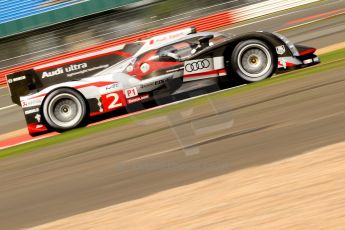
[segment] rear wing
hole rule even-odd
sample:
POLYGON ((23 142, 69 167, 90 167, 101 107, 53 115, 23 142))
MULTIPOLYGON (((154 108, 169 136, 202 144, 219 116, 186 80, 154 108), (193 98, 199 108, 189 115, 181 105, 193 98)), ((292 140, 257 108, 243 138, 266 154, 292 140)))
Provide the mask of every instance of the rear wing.
POLYGON ((20 105, 20 97, 35 93, 47 87, 61 83, 75 80, 79 80, 83 78, 89 77, 129 57, 131 55, 120 51, 125 46, 122 45, 83 55, 58 61, 35 67, 32 69, 21 71, 7 75, 7 81, 12 101, 16 104, 20 105))

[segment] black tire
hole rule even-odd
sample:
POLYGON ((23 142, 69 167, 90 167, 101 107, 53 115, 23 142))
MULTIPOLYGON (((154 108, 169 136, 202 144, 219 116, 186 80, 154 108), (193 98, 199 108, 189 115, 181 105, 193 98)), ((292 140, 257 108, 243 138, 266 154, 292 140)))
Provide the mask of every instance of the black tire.
POLYGON ((235 74, 237 78, 236 80, 242 82, 257 82, 271 77, 275 73, 277 66, 277 58, 273 49, 263 41, 253 39, 241 42, 235 47, 231 55, 231 67, 230 74, 235 74))
POLYGON ((56 131, 61 132, 73 129, 80 126, 84 125, 87 115, 87 108, 86 103, 83 97, 79 93, 72 89, 65 88, 61 88, 54 91, 48 95, 43 105, 43 115, 46 122, 48 126, 56 131))

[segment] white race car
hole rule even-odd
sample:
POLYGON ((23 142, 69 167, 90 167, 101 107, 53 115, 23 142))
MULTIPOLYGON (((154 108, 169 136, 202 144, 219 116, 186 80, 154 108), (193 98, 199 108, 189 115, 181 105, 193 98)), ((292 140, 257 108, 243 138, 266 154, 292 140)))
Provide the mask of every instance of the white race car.
POLYGON ((53 130, 61 132, 87 124, 88 118, 122 108, 134 103, 140 103, 152 100, 161 94, 173 94, 188 82, 193 84, 206 79, 215 79, 222 83, 227 81, 246 82, 256 82, 269 78, 276 72, 305 67, 319 63, 319 59, 314 53, 316 49, 292 44, 288 39, 281 35, 275 33, 261 32, 253 32, 238 36, 229 36, 215 32, 203 32, 197 33, 194 28, 188 28, 133 43, 115 47, 99 52, 53 63, 17 73, 8 76, 8 83, 12 96, 12 100, 23 108, 29 131, 31 135, 53 130))

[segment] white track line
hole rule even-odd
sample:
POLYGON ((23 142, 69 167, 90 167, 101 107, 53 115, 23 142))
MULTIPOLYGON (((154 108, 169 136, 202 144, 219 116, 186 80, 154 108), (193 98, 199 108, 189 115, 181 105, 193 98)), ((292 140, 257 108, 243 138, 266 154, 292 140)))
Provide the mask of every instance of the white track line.
MULTIPOLYGON (((238 28, 239 28, 251 25, 266 21, 285 16, 310 10, 310 8, 306 8, 308 9, 303 9, 295 11, 284 13, 286 14, 281 14, 274 16, 266 18, 256 21, 251 22, 236 26, 221 30, 217 31, 219 32, 223 32, 238 28)), ((335 4, 334 3, 334 2, 330 3, 324 4, 321 5, 324 6, 335 4)), ((251 19, 247 19, 250 20, 254 20, 255 18, 251 19)), ((319 7, 320 6, 316 6, 312 8, 319 7)), ((265 17, 265 15, 264 15, 260 17, 265 17)), ((275 13, 279 13, 279 10, 278 12, 275 13)))
POLYGON ((345 12, 340 12, 342 13, 339 13, 325 17, 310 21, 300 24, 286 28, 280 30, 277 32, 281 32, 292 29, 297 28, 311 24, 325 20, 338 16, 345 14, 345 12))
POLYGON ((235 29, 248 26, 251 25, 259 23, 270 20, 281 17, 286 16, 292 14, 296 13, 295 12, 292 12, 284 14, 271 17, 259 20, 260 21, 256 21, 247 23, 237 26, 232 27, 218 31, 219 32, 224 32, 235 29))
POLYGON ((16 106, 16 104, 14 104, 0 108, 0 111, 2 111, 16 106))
POLYGON ((25 144, 36 141, 40 140, 45 139, 52 136, 53 135, 47 135, 49 136, 44 136, 35 138, 30 140, 24 141, 19 143, 6 146, 2 147, 0 147, 0 150, 4 150, 9 148, 18 146, 24 144, 25 144))

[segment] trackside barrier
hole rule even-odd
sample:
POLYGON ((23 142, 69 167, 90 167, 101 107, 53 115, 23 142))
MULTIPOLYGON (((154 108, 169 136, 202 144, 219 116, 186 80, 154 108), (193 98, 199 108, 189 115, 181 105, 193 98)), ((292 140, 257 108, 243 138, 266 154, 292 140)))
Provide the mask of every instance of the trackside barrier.
POLYGON ((146 38, 192 26, 196 27, 198 31, 205 31, 215 29, 246 20, 261 16, 295 7, 319 1, 321 0, 306 0, 302 1, 298 0, 269 0, 267 1, 258 3, 251 5, 228 11, 218 13, 204 17, 157 29, 128 37, 121 38, 116 40, 104 43, 100 45, 77 51, 42 60, 8 69, 2 70, 0 72, 0 85, 6 84, 6 75, 12 73, 34 68, 34 67, 47 64, 69 58, 75 57, 80 55, 87 54, 94 52, 101 52, 111 47, 135 41, 141 38, 146 38))
POLYGON ((230 11, 232 15, 233 20, 237 22, 243 21, 246 20, 265 15, 292 8, 311 3, 321 1, 319 0, 302 0, 304 1, 296 0, 289 0, 281 1, 273 0, 270 0, 263 2, 243 7, 230 11))
POLYGON ((136 41, 141 38, 147 38, 176 30, 182 29, 188 27, 194 26, 200 31, 204 31, 225 26, 233 23, 230 18, 228 12, 223 12, 193 20, 170 26, 154 30, 131 36, 104 43, 100 45, 92 47, 78 51, 69 53, 46 59, 8 69, 2 70, 0 72, 0 84, 5 84, 6 82, 5 76, 8 74, 34 68, 36 66, 47 64, 69 58, 85 54, 92 52, 95 52, 119 45, 136 41))

